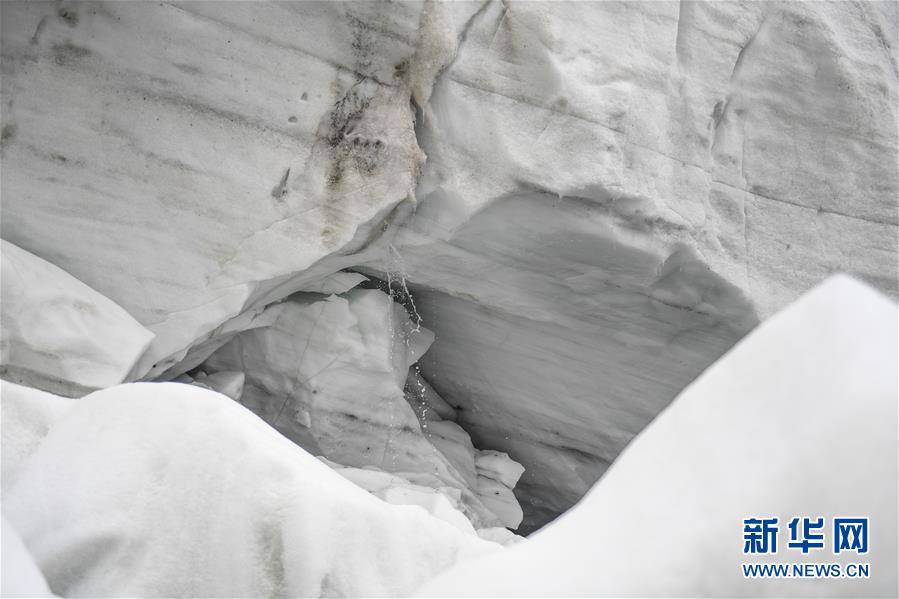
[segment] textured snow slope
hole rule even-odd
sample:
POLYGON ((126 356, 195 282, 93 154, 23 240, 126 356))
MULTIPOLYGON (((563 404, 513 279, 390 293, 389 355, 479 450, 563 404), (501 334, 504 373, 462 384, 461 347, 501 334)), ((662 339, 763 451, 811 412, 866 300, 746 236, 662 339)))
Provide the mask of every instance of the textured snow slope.
POLYGON ((835 276, 765 323, 694 382, 628 447, 608 473, 578 505, 543 530, 507 552, 446 573, 422 591, 424 595, 475 596, 658 596, 897 596, 897 407, 899 366, 897 305, 865 285, 845 277, 835 276), (795 516, 870 517, 869 555, 833 555, 829 545, 804 557, 798 551, 785 551, 786 525, 782 526, 778 556, 743 556, 742 518, 777 516, 783 524, 795 516), (870 562, 871 579, 742 579, 741 561, 870 562))
MULTIPOLYGON (((250 412, 225 396, 193 386, 174 383, 140 383, 113 387, 82 398, 59 418, 43 423, 49 433, 25 461, 14 483, 3 485, 3 515, 19 533, 55 593, 66 596, 291 597, 338 596, 396 596, 405 594, 454 562, 499 548, 429 514, 420 507, 389 505, 351 483, 283 437, 250 412)), ((4 428, 8 404, 29 395, 3 382, 4 428)))

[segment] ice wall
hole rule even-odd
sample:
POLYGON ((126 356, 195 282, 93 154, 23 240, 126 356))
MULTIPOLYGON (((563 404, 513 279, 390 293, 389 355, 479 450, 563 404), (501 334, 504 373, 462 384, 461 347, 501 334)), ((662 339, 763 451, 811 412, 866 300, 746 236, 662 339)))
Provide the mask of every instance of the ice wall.
MULTIPOLYGON (((453 424, 435 425, 446 439, 469 437, 473 449, 502 451, 526 468, 518 488, 527 530, 544 523, 578 499, 631 439, 690 381, 756 324, 834 271, 849 272, 895 298, 897 265, 897 9, 894 3, 512 2, 197 3, 3 2, 2 15, 2 225, 3 239, 59 267, 120 307, 155 336, 127 379, 172 379, 193 371, 237 336, 275 325, 275 305, 296 292, 345 293, 332 277, 347 267, 387 280, 400 272, 424 325, 437 337, 416 371, 453 424)), ((238 397, 240 375, 251 382, 266 375, 229 367, 217 381, 238 397)), ((412 432, 419 436, 428 419, 416 417, 412 432)))

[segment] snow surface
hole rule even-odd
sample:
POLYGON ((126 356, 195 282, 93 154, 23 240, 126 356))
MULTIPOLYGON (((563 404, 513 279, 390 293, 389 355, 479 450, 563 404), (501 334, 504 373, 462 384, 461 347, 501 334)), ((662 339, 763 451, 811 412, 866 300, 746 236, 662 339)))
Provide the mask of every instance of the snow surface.
POLYGON ((829 280, 762 325, 694 382, 628 447, 607 474, 579 504, 550 525, 508 551, 450 570, 419 591, 425 596, 897 596, 897 407, 899 368, 897 305, 872 289, 843 275, 829 280), (778 516, 782 524, 797 516, 870 517, 870 554, 861 556, 812 551, 809 556, 781 551, 776 561, 869 562, 871 579, 743 579, 740 562, 765 560, 764 556, 747 557, 742 554, 742 518, 778 516))
POLYGON ((0 580, 0 596, 7 598, 42 597, 55 597, 50 590, 44 578, 18 534, 4 517, 0 526, 0 570, 3 574, 0 580))
MULTIPOLYGON (((239 404, 213 391, 177 383, 137 383, 112 387, 77 400, 63 415, 35 412, 32 428, 49 430, 10 484, 3 484, 3 514, 19 534, 55 593, 66 596, 228 596, 400 596, 456 562, 488 553, 500 547, 429 515, 422 507, 389 505, 353 484, 286 439, 239 404)), ((3 402, 22 400, 19 388, 3 383, 3 402)), ((4 536, 3 554, 15 551, 4 536)))
POLYGON ((74 400, 13 383, 0 379, 0 445, 3 449, 0 453, 2 480, 0 488, 8 489, 18 478, 29 458, 47 435, 51 425, 75 404, 74 400))
POLYGON ((81 395, 88 391, 124 382, 153 338, 153 334, 142 326, 121 307, 56 266, 6 241, 0 240, 0 267, 2 271, 2 287, 0 291, 0 372, 5 378, 68 395, 81 395))

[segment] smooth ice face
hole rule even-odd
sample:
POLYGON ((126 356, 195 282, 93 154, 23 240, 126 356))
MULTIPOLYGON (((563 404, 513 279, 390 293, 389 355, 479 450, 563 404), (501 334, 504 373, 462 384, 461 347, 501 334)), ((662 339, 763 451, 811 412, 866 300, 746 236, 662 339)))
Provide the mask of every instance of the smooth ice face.
MULTIPOLYGON (((507 552, 446 573, 421 591, 426 596, 791 596, 896 596, 897 524, 897 410, 899 354, 896 333, 899 323, 896 304, 863 284, 846 277, 834 277, 764 323, 688 387, 629 447, 580 503, 544 529, 507 552), (740 563, 754 560, 743 554, 743 518, 777 516, 782 524, 797 515, 871 518, 869 555, 818 553, 802 559, 833 563, 870 562, 870 579, 744 579, 740 563)), ((800 559, 781 551, 777 561, 800 559)))
MULTIPOLYGON (((225 596, 402 596, 456 561, 498 550, 499 546, 432 516, 419 506, 387 504, 347 480, 272 429, 252 413, 225 396, 194 386, 175 383, 141 383, 113 387, 77 400, 61 415, 30 412, 48 433, 29 453, 13 483, 3 485, 3 514, 19 534, 54 592, 63 596, 149 596, 196 597, 225 596)), ((2 392, 5 431, 8 406, 35 399, 5 381, 2 392)), ((4 567, 11 549, 3 532, 4 567)), ((4 463, 8 442, 4 437, 4 463)))
MULTIPOLYGON (((437 338, 421 360, 421 374, 440 396, 457 409, 458 421, 479 447, 504 451, 526 468, 516 491, 525 511, 525 531, 544 524, 576 502, 605 470, 626 444, 692 379, 743 336, 757 321, 754 308, 739 289, 713 272, 686 243, 671 241, 665 227, 623 217, 613 207, 582 198, 560 198, 537 192, 520 193, 495 201, 464 224, 446 241, 425 240, 406 233, 398 239, 409 243, 398 251, 422 320, 437 338)), ((398 267, 388 260, 385 269, 398 267)))

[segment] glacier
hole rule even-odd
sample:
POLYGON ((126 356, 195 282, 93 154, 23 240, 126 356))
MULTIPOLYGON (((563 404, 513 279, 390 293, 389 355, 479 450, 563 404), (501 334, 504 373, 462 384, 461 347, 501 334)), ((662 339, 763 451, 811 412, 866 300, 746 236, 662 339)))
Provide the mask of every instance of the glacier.
MULTIPOLYGON (((899 71, 899 9, 895 3, 420 0, 405 2, 10 2, 0 3, 0 259, 0 375, 2 386, 3 517, 34 559, 55 594, 406 594, 469 554, 525 552, 546 525, 616 485, 616 471, 649 433, 710 374, 808 291, 836 273, 846 273, 894 302, 899 296, 899 71), (252 561, 275 547, 254 533, 259 527, 296 537, 293 500, 265 470, 290 461, 291 480, 321 480, 330 491, 304 504, 370 515, 379 529, 352 533, 351 556, 295 576, 208 562, 206 583, 172 569, 169 587, 148 568, 128 583, 129 562, 164 554, 181 522, 176 503, 136 504, 109 540, 88 513, 131 493, 156 475, 150 467, 113 484, 85 467, 84 501, 47 495, 87 529, 43 530, 33 506, 43 471, 58 467, 78 431, 53 433, 69 415, 74 427, 97 427, 107 418, 148 443, 137 458, 184 469, 190 490, 247 523, 230 541, 246 546, 227 559, 252 561), (244 456, 244 474, 272 493, 245 508, 209 494, 201 479, 222 475, 212 447, 215 427, 233 430, 220 452, 237 457, 248 439, 287 438, 277 449, 244 456), (156 448, 137 422, 158 417, 161 430, 203 418, 193 400, 209 407, 209 424, 192 431, 211 445, 191 462, 174 449, 156 448), (390 528, 427 531, 416 546, 430 556, 414 562, 390 528), (103 551, 66 574, 66 554, 86 552, 81 542, 103 551), (118 579, 98 573, 103 559, 115 561, 118 579), (147 406, 150 396, 172 408, 157 415, 147 406), (252 510, 275 510, 288 520, 267 520, 252 510), (351 579, 353 562, 370 569, 351 579), (92 498, 91 484, 111 493, 92 498), (139 523, 160 521, 156 534, 139 523), (120 544, 142 545, 142 557, 120 544)), ((97 437, 127 471, 126 441, 105 428, 97 437)), ((183 569, 194 557, 186 546, 169 566, 183 569)), ((871 295, 857 290, 840 301, 859 306, 871 295)), ((609 512, 628 504, 630 486, 609 512)), ((595 587, 649 593, 648 587, 595 587)))

